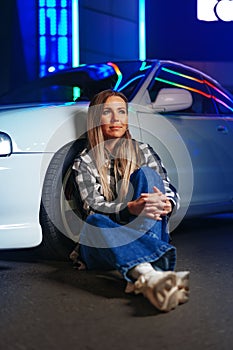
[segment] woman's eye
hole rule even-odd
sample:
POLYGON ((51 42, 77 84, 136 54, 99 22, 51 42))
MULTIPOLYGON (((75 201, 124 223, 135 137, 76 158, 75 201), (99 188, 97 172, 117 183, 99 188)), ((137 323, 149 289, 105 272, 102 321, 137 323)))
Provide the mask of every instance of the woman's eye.
POLYGON ((107 109, 103 111, 103 115, 106 115, 110 113, 110 111, 111 110, 107 109))
POLYGON ((126 111, 124 110, 120 110, 119 113, 122 114, 126 114, 126 111))

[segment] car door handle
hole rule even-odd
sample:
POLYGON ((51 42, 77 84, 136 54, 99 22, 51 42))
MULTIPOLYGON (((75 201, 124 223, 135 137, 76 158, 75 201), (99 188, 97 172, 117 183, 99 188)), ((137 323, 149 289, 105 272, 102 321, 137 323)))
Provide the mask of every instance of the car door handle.
POLYGON ((217 131, 221 132, 222 133, 227 134, 228 132, 228 128, 227 127, 222 125, 218 125, 217 127, 217 131))

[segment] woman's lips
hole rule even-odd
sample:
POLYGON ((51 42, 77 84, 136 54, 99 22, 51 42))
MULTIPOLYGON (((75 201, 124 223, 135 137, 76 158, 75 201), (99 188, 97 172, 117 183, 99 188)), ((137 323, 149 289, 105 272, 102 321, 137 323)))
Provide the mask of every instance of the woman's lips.
POLYGON ((111 126, 110 129, 113 130, 118 130, 122 128, 121 126, 111 126))

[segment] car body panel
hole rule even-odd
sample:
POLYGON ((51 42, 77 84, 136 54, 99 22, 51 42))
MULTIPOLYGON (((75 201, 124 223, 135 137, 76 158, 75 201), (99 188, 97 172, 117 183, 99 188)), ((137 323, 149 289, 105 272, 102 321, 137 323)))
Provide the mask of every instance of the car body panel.
POLYGON ((11 111, 0 112, 1 131, 6 133, 12 137, 13 153, 54 152, 64 144, 81 136, 86 130, 85 120, 79 120, 86 114, 87 106, 79 106, 76 104, 71 104, 70 106, 66 105, 32 108, 22 108, 14 110, 13 115, 11 111), (9 116, 11 116, 11 120, 9 122, 9 116))
POLYGON ((38 245, 42 239, 42 233, 39 221, 39 216, 41 189, 41 164, 44 155, 41 152, 36 154, 13 154, 9 157, 1 158, 0 163, 0 176, 1 186, 0 195, 2 204, 0 206, 0 216, 1 220, 0 227, 0 246, 2 249, 15 248, 25 248, 38 245))
MULTIPOLYGON (((186 116, 179 117, 175 116, 169 116, 168 122, 174 127, 182 137, 192 161, 192 169, 189 170, 187 166, 182 169, 188 178, 192 170, 194 175, 194 189, 192 199, 193 206, 203 203, 216 203, 226 201, 232 202, 233 195, 233 187, 230 182, 233 177, 233 152, 230 151, 230 144, 232 144, 232 136, 231 132, 225 133, 218 131, 219 125, 227 127, 226 121, 213 117, 208 118, 200 117, 201 118, 186 116), (222 156, 224 152, 225 156, 224 161, 222 156)), ((156 141, 154 137, 157 123, 155 114, 151 121, 151 114, 147 114, 139 113, 139 121, 142 132, 142 139, 148 139, 150 144, 156 149, 156 141), (152 130, 150 140, 148 134, 148 130, 152 130)), ((174 154, 182 151, 177 149, 179 146, 178 141, 173 139, 170 149, 171 156, 174 157, 174 154)), ((168 162, 166 165, 166 155, 161 156, 165 166, 168 170, 168 174, 172 174, 172 170, 168 162)), ((171 176, 172 182, 174 182, 179 192, 179 184, 176 183, 176 179, 171 176)), ((158 132, 161 136, 161 131, 158 132)), ((161 154, 162 150, 158 153, 161 154)))

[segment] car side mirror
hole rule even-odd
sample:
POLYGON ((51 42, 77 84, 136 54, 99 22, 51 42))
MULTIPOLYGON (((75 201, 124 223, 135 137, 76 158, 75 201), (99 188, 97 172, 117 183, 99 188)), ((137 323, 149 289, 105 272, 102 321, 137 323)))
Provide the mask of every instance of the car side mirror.
POLYGON ((9 135, 3 132, 0 132, 0 157, 5 157, 11 155, 12 151, 12 141, 9 135))
POLYGON ((156 99, 152 104, 152 109, 158 112, 168 112, 181 110, 186 109, 191 107, 193 101, 191 93, 187 90, 179 88, 164 88, 159 91, 159 92, 156 99))

